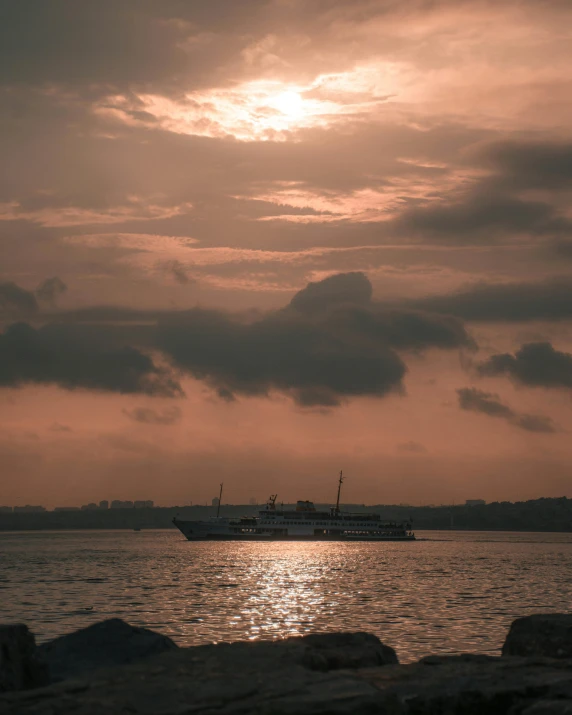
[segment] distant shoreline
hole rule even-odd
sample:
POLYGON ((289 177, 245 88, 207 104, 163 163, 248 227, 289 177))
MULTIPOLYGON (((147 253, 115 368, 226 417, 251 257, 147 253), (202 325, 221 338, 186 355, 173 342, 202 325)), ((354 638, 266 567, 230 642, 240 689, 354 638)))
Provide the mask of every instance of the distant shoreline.
MULTIPOLYGON (((572 499, 560 497, 539 499, 520 502, 495 502, 488 504, 450 506, 348 505, 344 507, 356 512, 378 512, 383 519, 397 522, 412 521, 414 531, 475 531, 540 532, 565 533, 572 532, 572 499)), ((185 519, 203 519, 216 515, 216 508, 196 505, 186 506, 64 511, 20 512, 0 512, 0 532, 11 531, 36 531, 170 529, 175 516, 185 519)), ((257 505, 221 505, 220 516, 236 517, 255 514, 262 508, 257 505)))
MULTIPOLYGON (((0 528, 0 535, 5 534, 38 533, 38 532, 61 533, 98 532, 149 532, 166 531, 170 532, 175 530, 173 526, 142 528, 120 527, 109 527, 76 526, 68 528, 62 527, 56 527, 20 528, 10 529, 0 528)), ((533 534, 572 534, 572 529, 567 530, 514 528, 510 529, 484 528, 457 528, 449 529, 434 527, 418 528, 418 532, 470 533, 520 533, 524 534, 528 533, 533 534)), ((276 541, 267 541, 266 543, 276 543, 276 541)), ((424 539, 416 539, 420 542, 424 539)))

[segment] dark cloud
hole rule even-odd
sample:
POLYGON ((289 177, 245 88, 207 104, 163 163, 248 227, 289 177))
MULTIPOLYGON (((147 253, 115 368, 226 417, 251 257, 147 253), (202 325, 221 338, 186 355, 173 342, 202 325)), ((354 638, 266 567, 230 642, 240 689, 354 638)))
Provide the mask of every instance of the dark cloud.
POLYGON ((495 354, 477 367, 479 373, 484 376, 507 376, 521 384, 533 387, 556 388, 572 388, 572 354, 556 350, 550 342, 525 343, 514 355, 509 353, 495 354))
POLYGON ((460 388, 457 392, 461 409, 480 412, 491 416, 509 419, 514 416, 514 410, 498 401, 498 395, 481 391, 475 388, 460 388))
POLYGON ((16 313, 27 314, 32 314, 38 312, 38 305, 34 294, 20 287, 12 282, 0 283, 0 311, 10 314, 16 313))
POLYGON ((305 312, 311 312, 327 310, 331 309, 333 305, 348 303, 354 305, 369 305, 372 297, 372 286, 367 277, 362 272, 349 272, 351 273, 336 274, 318 282, 311 282, 294 296, 289 305, 298 311, 305 312))
POLYGON ((171 260, 173 261, 168 261, 161 264, 161 268, 178 283, 184 285, 196 282, 190 274, 186 266, 178 260, 171 260))
POLYGON ((57 422, 54 422, 49 428, 49 430, 53 432, 64 433, 68 433, 73 432, 72 428, 67 425, 64 425, 57 422))
POLYGON ((395 226, 404 234, 424 239, 452 241, 458 244, 478 242, 494 242, 510 238, 520 240, 522 236, 563 238, 572 235, 572 223, 558 200, 557 191, 572 188, 572 144, 568 142, 544 141, 498 141, 478 146, 477 150, 467 152, 471 164, 481 169, 485 167, 491 172, 476 181, 464 191, 427 204, 408 208, 396 219, 395 226), (535 190, 541 194, 531 195, 530 190, 535 190))
POLYGON ((521 414, 501 402, 498 395, 482 391, 476 388, 461 388, 457 390, 460 409, 471 411, 502 419, 519 428, 530 432, 553 433, 557 431, 553 420, 547 416, 530 414, 521 414))
POLYGON ((266 395, 273 390, 286 392, 300 405, 332 407, 353 396, 383 396, 393 391, 402 392, 406 366, 399 352, 475 347, 473 341, 457 318, 411 309, 387 308, 372 301, 370 281, 361 273, 335 275, 301 290, 285 308, 264 314, 236 314, 199 308, 186 311, 143 311, 110 307, 86 309, 57 315, 57 321, 35 331, 29 325, 15 325, 7 330, 0 343, 0 381, 3 385, 30 382, 55 383, 68 388, 79 387, 126 392, 173 395, 180 393, 180 386, 167 371, 157 367, 146 352, 159 350, 179 368, 210 384, 228 402, 237 394, 266 395))
POLYGON ((59 297, 67 291, 67 286, 59 277, 55 276, 56 277, 49 278, 43 281, 36 290, 36 297, 41 301, 53 306, 55 305, 59 297))
POLYGON ((553 243, 548 247, 550 252, 554 255, 559 259, 563 258, 568 260, 572 258, 572 240, 558 240, 553 243))
POLYGON ((542 201, 525 200, 514 196, 500 194, 498 186, 500 180, 496 178, 494 187, 485 182, 463 197, 453 202, 440 202, 421 207, 407 208, 396 221, 396 225, 404 234, 426 238, 447 240, 460 244, 474 242, 476 235, 480 241, 494 241, 512 234, 540 235, 558 235, 572 233, 572 222, 560 215, 558 211, 552 204, 542 201))
POLYGON ((532 414, 521 414, 517 416, 515 424, 523 429, 533 432, 542 432, 547 433, 556 432, 557 429, 552 419, 547 416, 532 414))
POLYGON ((184 29, 174 24, 162 23, 150 11, 150 3, 145 0, 138 3, 129 0, 119 3, 103 0, 95 5, 78 4, 68 0, 55 0, 48 5, 40 0, 32 0, 25 4, 3 0, 0 4, 0 80, 4 82, 38 84, 50 82, 74 84, 86 84, 102 82, 119 85, 129 82, 147 81, 161 77, 169 70, 175 72, 184 55, 178 42, 184 39, 184 29), (157 61, 153 65, 153 53, 157 61))
POLYGON ((469 321, 526 321, 543 319, 550 320, 572 319, 572 280, 567 277, 532 283, 513 283, 497 285, 483 284, 452 294, 428 297, 412 303, 417 307, 436 312, 450 314, 469 321))
POLYGON ((352 396, 382 396, 401 389, 406 367, 397 350, 448 349, 473 346, 471 338, 457 319, 413 311, 386 310, 370 301, 371 287, 364 274, 346 274, 328 278, 305 289, 295 296, 287 308, 273 312, 251 322, 217 311, 195 309, 160 321, 157 346, 181 368, 228 394, 266 395, 273 389, 291 394, 302 406, 333 406, 352 396))
POLYGON ((18 323, 10 326, 0 336, 0 386, 11 387, 20 386, 29 383, 54 384, 69 390, 78 389, 104 390, 121 393, 139 393, 171 397, 183 394, 180 386, 168 371, 156 366, 148 355, 131 346, 107 348, 94 342, 85 341, 80 334, 63 326, 48 326, 36 330, 26 323, 18 323))
POLYGON ((418 442, 412 441, 407 442, 398 444, 397 447, 397 451, 404 453, 420 454, 424 454, 428 451, 426 447, 422 444, 418 442))
POLYGON ((517 188, 549 190, 572 188, 572 143, 552 141, 548 142, 529 141, 529 142, 504 141, 489 144, 480 153, 479 158, 501 174, 505 183, 517 188))
POLYGON ((333 333, 325 324, 285 313, 272 315, 251 324, 244 325, 221 313, 197 309, 188 312, 183 319, 162 323, 159 330, 159 345, 178 365, 193 375, 229 392, 263 396, 273 389, 290 393, 300 404, 338 404, 341 399, 362 395, 381 396, 401 388, 406 368, 400 357, 386 344, 368 340, 360 342, 347 335, 333 333))
POLYGON ((217 0, 216 4, 162 0, 159 4, 153 0, 100 0, 94 5, 65 0, 51 0, 49 6, 41 0, 30 0, 24 4, 6 0, 0 0, 0 83, 33 85, 56 84, 77 88, 88 94, 107 93, 111 88, 126 89, 136 87, 173 92, 195 88, 217 78, 221 66, 232 61, 244 65, 240 52, 276 22, 271 13, 264 16, 265 9, 273 4, 267 0, 217 0))
POLYGON ((126 416, 135 421, 146 424, 168 426, 172 425, 180 421, 182 416, 181 410, 177 407, 173 406, 160 411, 155 410, 151 408, 135 408, 131 410, 124 409, 123 412, 126 416))

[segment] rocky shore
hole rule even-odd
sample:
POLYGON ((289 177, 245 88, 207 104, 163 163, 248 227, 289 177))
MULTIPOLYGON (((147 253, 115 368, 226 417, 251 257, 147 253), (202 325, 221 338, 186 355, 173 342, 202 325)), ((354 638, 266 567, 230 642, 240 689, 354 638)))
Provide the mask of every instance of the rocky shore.
POLYGON ((572 715, 572 614, 549 614, 521 618, 513 622, 499 657, 469 654, 454 656, 428 656, 413 664, 400 665, 393 649, 369 633, 324 633, 270 642, 240 642, 180 648, 167 637, 113 618, 36 647, 33 635, 24 624, 0 626, 0 714, 9 715, 94 715, 101 713, 129 713, 135 715, 249 715, 366 715, 572 715))

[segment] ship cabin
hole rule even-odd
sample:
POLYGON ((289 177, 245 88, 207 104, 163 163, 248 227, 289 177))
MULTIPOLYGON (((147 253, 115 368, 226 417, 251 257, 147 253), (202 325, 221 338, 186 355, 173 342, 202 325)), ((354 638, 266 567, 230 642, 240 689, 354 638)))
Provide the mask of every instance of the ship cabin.
POLYGON ((269 500, 265 508, 259 511, 259 518, 267 522, 268 519, 275 519, 302 522, 311 522, 327 520, 338 520, 343 521, 378 522, 382 519, 379 514, 341 512, 338 507, 331 507, 326 511, 318 511, 312 501, 302 500, 298 500, 295 509, 276 509, 275 504, 275 498, 273 495, 269 500))

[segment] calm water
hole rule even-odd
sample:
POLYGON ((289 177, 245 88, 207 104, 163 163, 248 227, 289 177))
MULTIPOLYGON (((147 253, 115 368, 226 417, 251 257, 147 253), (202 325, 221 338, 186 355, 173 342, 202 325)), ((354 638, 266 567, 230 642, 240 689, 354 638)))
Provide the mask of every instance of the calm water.
POLYGON ((182 646, 222 640, 273 638, 319 630, 369 630, 396 649, 402 662, 430 653, 467 651, 497 654, 512 619, 532 612, 569 611, 572 601, 572 534, 418 532, 425 540, 412 543, 212 543, 191 544, 174 531, 152 531, 0 533, 0 622, 25 621, 42 641, 107 617, 120 617, 130 622, 154 628, 173 637, 182 646))

